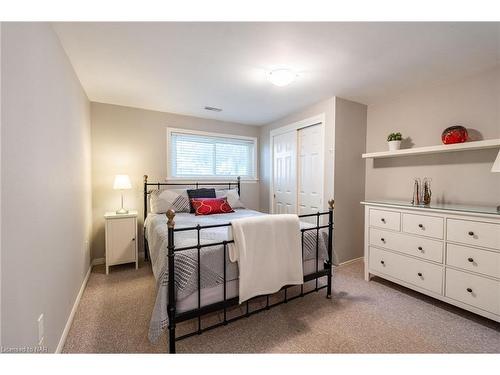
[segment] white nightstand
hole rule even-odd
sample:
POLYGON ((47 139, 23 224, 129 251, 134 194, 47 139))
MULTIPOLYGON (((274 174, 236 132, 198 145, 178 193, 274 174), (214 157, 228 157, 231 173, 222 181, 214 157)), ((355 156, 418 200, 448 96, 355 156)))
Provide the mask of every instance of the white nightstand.
POLYGON ((105 232, 106 254, 106 274, 109 274, 109 267, 113 265, 135 262, 137 270, 138 266, 137 226, 137 211, 131 211, 127 214, 117 214, 114 212, 108 212, 104 215, 105 219, 105 232))

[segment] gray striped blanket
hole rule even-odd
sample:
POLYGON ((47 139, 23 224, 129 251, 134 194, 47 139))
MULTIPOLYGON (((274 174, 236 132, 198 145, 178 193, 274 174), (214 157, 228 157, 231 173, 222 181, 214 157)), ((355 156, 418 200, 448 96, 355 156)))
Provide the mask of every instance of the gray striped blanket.
MULTIPOLYGON (((145 223, 145 234, 148 242, 153 272, 157 282, 157 296, 150 324, 149 338, 153 343, 157 340, 168 325, 167 305, 168 297, 168 263, 167 256, 168 236, 166 214, 149 214, 145 223)), ((176 301, 181 301, 198 290, 198 253, 197 249, 175 252, 175 279, 176 301)), ((223 245, 205 247, 200 250, 200 283, 201 289, 214 287, 223 284, 224 260, 223 245)), ((238 209, 233 213, 216 215, 198 216, 187 213, 178 213, 175 217, 175 228, 229 223, 233 219, 265 214, 247 209, 238 209)), ((200 244, 208 244, 228 240, 228 227, 222 227, 200 230, 200 244)), ((316 230, 304 231, 303 256, 304 261, 316 258, 316 230)), ((196 231, 175 232, 175 244, 176 248, 192 246, 197 244, 196 231)), ((323 261, 327 259, 327 240, 328 235, 326 230, 320 230, 318 248, 319 269, 323 268, 323 261)), ((238 279, 238 270, 237 263, 230 262, 226 251, 226 282, 238 279)), ((315 225, 305 222, 301 222, 301 228, 313 227, 315 225)))

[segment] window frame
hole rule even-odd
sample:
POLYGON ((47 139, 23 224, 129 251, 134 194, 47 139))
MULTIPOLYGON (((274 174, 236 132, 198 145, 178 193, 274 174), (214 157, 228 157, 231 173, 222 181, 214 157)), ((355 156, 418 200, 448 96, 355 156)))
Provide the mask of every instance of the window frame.
POLYGON ((172 160, 171 153, 172 133, 178 133, 190 135, 195 135, 211 137, 236 139, 245 140, 253 142, 254 147, 253 158, 254 176, 249 177, 247 176, 241 176, 241 181, 258 182, 258 138, 254 137, 229 134, 214 132, 209 132, 194 130, 178 128, 167 127, 166 130, 167 135, 166 138, 167 145, 166 149, 167 165, 167 181, 183 181, 187 182, 196 181, 212 182, 227 181, 236 181, 237 176, 224 177, 208 176, 194 176, 184 177, 172 176, 172 160))

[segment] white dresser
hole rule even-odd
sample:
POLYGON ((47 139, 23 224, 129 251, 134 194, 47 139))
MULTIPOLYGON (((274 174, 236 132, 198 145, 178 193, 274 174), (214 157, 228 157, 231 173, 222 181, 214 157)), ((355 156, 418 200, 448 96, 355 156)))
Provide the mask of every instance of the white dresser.
POLYGON ((424 208, 401 202, 387 201, 370 201, 361 203, 365 205, 365 279, 369 281, 371 275, 375 275, 494 320, 500 322, 500 217, 495 208, 473 207, 450 205, 436 205, 424 208))

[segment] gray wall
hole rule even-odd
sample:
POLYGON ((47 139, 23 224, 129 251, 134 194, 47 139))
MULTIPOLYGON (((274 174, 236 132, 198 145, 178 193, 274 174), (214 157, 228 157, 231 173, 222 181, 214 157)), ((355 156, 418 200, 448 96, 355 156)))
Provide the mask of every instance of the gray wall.
POLYGON ((38 342, 37 318, 43 312, 45 317, 45 345, 49 351, 55 351, 75 300, 90 264, 90 254, 86 243, 90 235, 91 200, 90 179, 90 109, 88 100, 51 26, 44 23, 3 23, 1 37, 2 78, 1 191, 2 255, 1 282, 2 288, 1 321, 2 343, 4 347, 35 346, 38 342))
POLYGON ((325 173, 324 177, 325 189, 325 197, 329 198, 334 197, 335 201, 334 219, 335 223, 334 253, 334 262, 338 264, 362 256, 363 252, 363 212, 360 202, 364 199, 365 179, 365 164, 360 155, 365 151, 366 121, 367 106, 361 104, 335 97, 331 97, 261 128, 260 138, 261 142, 261 162, 260 166, 261 174, 260 194, 261 210, 269 213, 270 169, 271 156, 270 143, 270 130, 284 126, 323 113, 325 114, 325 173))
MULTIPOLYGON (((120 207, 120 193, 112 189, 114 174, 128 174, 132 181, 133 189, 124 193, 125 205, 131 209, 136 209, 140 211, 139 230, 142 226, 143 188, 143 175, 147 173, 150 182, 164 182, 167 174, 167 159, 166 128, 171 127, 256 137, 260 136, 258 127, 180 115, 99 103, 91 103, 92 131, 92 188, 93 224, 92 247, 93 258, 104 258, 104 221, 103 216, 106 211, 113 211, 120 207)), ((251 209, 259 209, 259 184, 255 182, 244 182, 242 186, 242 202, 251 209)), ((142 251, 142 241, 140 241, 140 251, 142 251)))
POLYGON ((364 246, 364 211, 360 203, 364 198, 365 182, 365 163, 361 156, 365 151, 367 115, 367 106, 362 104, 335 97, 335 177, 334 181, 335 201, 335 252, 337 256, 337 264, 363 256, 364 246))
MULTIPOLYGON (((386 137, 391 131, 401 131, 405 137, 410 137, 413 147, 439 145, 442 130, 451 125, 459 124, 475 130, 470 132, 474 139, 483 139, 500 138, 500 67, 450 84, 409 92, 394 98, 390 98, 369 106, 366 148, 368 152, 387 150, 386 137)), ((410 200, 413 188, 412 180, 414 176, 422 177, 427 176, 432 178, 433 201, 486 205, 496 205, 500 203, 500 174, 489 172, 498 150, 470 151, 374 160, 369 158, 366 162, 366 199, 388 198, 410 200)))

